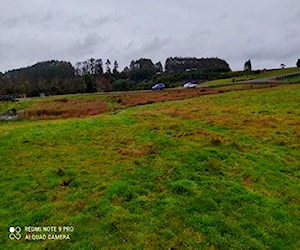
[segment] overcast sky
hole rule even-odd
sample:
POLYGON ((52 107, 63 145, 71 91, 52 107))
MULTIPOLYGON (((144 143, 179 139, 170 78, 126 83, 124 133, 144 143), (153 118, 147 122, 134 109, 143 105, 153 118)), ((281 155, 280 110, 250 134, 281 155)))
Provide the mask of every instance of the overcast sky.
POLYGON ((288 66, 295 66, 297 60, 300 56, 300 0, 294 0, 165 0, 1 0, 0 17, 0 71, 4 72, 8 70, 28 66, 40 61, 53 59, 69 61, 74 64, 92 57, 119 61, 120 71, 133 60, 143 57, 152 59, 155 64, 158 60, 164 64, 166 58, 170 56, 217 57, 227 60, 233 70, 243 69, 244 61, 251 59, 253 69, 266 68, 278 68, 282 62, 288 66))

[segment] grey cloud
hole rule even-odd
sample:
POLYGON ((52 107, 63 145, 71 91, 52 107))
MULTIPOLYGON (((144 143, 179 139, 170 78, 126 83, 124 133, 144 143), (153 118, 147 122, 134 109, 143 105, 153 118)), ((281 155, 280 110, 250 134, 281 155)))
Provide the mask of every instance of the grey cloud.
POLYGON ((38 22, 39 24, 44 23, 50 21, 56 17, 57 17, 58 13, 50 12, 46 13, 42 13, 35 15, 37 14, 33 13, 24 14, 20 16, 13 16, 5 19, 3 16, 0 19, 1 24, 7 28, 11 29, 13 28, 17 28, 21 26, 29 26, 36 25, 38 22))
POLYGON ((103 46, 105 43, 105 39, 101 37, 98 34, 94 33, 88 35, 82 39, 77 40, 73 42, 70 46, 66 48, 65 53, 67 55, 71 55, 71 58, 76 59, 74 58, 78 58, 78 60, 83 59, 85 58, 83 57, 89 57, 94 56, 92 55, 96 53, 97 48, 103 46))
POLYGON ((121 60, 122 65, 129 65, 131 59, 132 60, 136 60, 143 57, 152 59, 154 63, 160 60, 165 48, 167 48, 170 42, 170 38, 167 38, 161 39, 157 37, 153 37, 150 39, 148 38, 147 40, 143 42, 133 41, 129 42, 125 50, 121 52, 120 50, 118 54, 124 54, 121 57, 122 62, 121 60), (125 59, 128 58, 127 60, 125 59))
POLYGON ((121 17, 114 14, 106 14, 108 15, 103 15, 95 17, 88 17, 80 15, 76 17, 72 18, 72 20, 74 23, 78 22, 81 28, 84 29, 98 28, 103 25, 108 24, 112 22, 121 20, 121 17))
POLYGON ((217 0, 204 1, 194 0, 175 0, 147 1, 134 0, 128 1, 121 0, 103 1, 89 0, 85 1, 75 0, 26 0, 3 0, 3 6, 0 10, 0 72, 32 63, 36 60, 51 59, 71 60, 73 63, 91 56, 118 60, 120 68, 141 57, 147 57, 155 61, 163 61, 169 56, 191 56, 204 57, 217 56, 227 60, 233 69, 241 69, 246 59, 251 59, 253 67, 276 67, 283 61, 290 66, 295 66, 295 58, 300 57, 299 45, 300 41, 299 27, 300 7, 298 0, 258 0, 248 1, 232 0, 224 2, 217 0))

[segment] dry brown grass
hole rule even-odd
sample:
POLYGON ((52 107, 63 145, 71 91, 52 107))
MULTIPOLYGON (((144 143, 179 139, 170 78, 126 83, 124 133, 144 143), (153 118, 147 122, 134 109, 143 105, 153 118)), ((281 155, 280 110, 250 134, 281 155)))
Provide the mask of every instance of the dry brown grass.
POLYGON ((197 96, 211 94, 215 94, 219 93, 219 90, 215 89, 205 89, 199 88, 197 89, 178 90, 160 91, 151 92, 143 93, 136 93, 119 95, 115 97, 118 100, 124 105, 128 107, 129 106, 133 106, 140 105, 149 104, 157 102, 162 102, 167 101, 178 100, 195 97, 197 96))
POLYGON ((22 119, 53 119, 75 117, 83 117, 95 115, 102 113, 107 112, 109 109, 107 105, 103 100, 97 99, 80 99, 76 100, 68 99, 59 99, 57 100, 43 101, 37 102, 34 106, 27 110, 22 113, 20 117, 22 119))

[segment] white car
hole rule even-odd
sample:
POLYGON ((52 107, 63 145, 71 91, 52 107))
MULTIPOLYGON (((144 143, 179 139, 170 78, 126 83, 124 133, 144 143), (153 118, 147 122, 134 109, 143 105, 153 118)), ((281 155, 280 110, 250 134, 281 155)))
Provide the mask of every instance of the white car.
POLYGON ((184 84, 183 87, 186 88, 196 88, 197 86, 197 85, 190 82, 188 82, 184 84))

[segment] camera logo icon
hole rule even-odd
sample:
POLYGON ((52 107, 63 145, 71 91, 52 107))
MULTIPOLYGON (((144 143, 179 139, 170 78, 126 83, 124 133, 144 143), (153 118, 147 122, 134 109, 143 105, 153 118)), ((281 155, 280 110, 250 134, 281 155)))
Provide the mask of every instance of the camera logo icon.
POLYGON ((9 233, 9 238, 12 240, 20 240, 21 238, 21 227, 10 227, 9 229, 10 235, 9 233))

